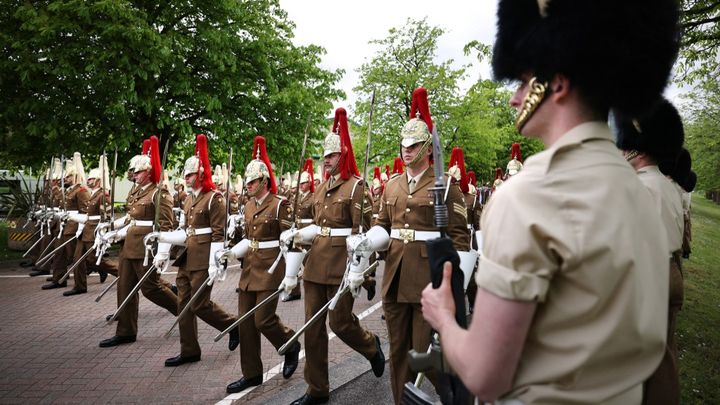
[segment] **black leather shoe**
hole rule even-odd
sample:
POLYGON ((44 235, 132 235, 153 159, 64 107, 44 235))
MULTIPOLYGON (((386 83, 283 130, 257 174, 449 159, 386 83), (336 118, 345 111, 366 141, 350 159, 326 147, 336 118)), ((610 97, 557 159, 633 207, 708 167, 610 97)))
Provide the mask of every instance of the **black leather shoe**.
POLYGON ((377 353, 370 361, 371 367, 373 372, 376 377, 380 377, 383 375, 385 367, 385 357, 382 351, 379 337, 377 335, 375 336, 377 353))
POLYGON ((66 281, 62 283, 52 282, 48 284, 42 286, 41 289, 46 290, 52 289, 63 288, 67 287, 67 281, 66 281))
POLYGON ((74 288, 70 290, 63 293, 63 296, 69 296, 87 293, 87 290, 85 289, 76 289, 74 288))
POLYGON ((376 286, 374 283, 373 285, 369 286, 366 288, 367 292, 367 297, 368 301, 370 301, 375 297, 376 293, 376 286))
POLYGON ((36 270, 31 271, 29 274, 30 277, 34 277, 42 275, 49 275, 50 273, 49 271, 34 269, 36 270))
POLYGON ((295 346, 285 354, 285 358, 283 366, 282 374, 284 379, 289 379, 294 373, 298 366, 298 362, 299 354, 301 347, 300 342, 295 342, 295 346))
POLYGON ((176 284, 172 284, 170 288, 173 293, 177 296, 178 294, 178 289, 176 284))
POLYGON ((24 261, 20 263, 19 262, 19 266, 24 268, 31 267, 35 264, 31 261, 27 260, 28 261, 24 261))
POLYGON ((196 362, 200 361, 201 357, 200 355, 185 357, 179 355, 174 357, 166 359, 164 363, 165 367, 175 367, 179 366, 183 364, 196 362))
POLYGON ((239 337, 239 326, 231 330, 229 333, 228 349, 233 352, 238 346, 240 342, 239 337))
POLYGON ((227 386, 226 391, 228 393, 237 393, 242 391, 250 387, 257 386, 262 384, 262 375, 255 377, 251 378, 247 378, 243 377, 227 386))
POLYGON ((103 283, 105 282, 108 276, 108 274, 106 271, 100 270, 99 269, 100 282, 103 283))
POLYGON ((283 302, 287 302, 301 299, 301 295, 297 294, 292 294, 285 296, 282 300, 283 302))
POLYGON ((50 282, 54 281, 53 280, 53 278, 51 275, 50 277, 46 277, 45 281, 50 282))
POLYGON ((99 345, 99 347, 112 347, 124 344, 132 343, 136 341, 136 335, 132 335, 130 336, 114 336, 108 339, 102 340, 99 345))
MULTIPOLYGON (((108 314, 110 315, 107 315, 105 319, 107 320, 105 321, 110 321, 110 318, 111 320, 113 314, 108 314)), ((118 318, 115 318, 117 319, 113 320, 117 322, 118 320, 118 318)))
POLYGON ((291 405, 304 405, 323 404, 329 402, 329 397, 315 397, 308 394, 304 394, 303 396, 296 400, 291 403, 291 405))

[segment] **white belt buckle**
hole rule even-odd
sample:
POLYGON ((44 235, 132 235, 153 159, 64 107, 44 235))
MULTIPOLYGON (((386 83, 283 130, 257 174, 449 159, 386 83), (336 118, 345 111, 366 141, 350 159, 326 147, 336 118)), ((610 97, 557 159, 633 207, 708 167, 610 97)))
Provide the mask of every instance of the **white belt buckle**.
POLYGON ((403 240, 403 243, 406 244, 415 240, 415 230, 411 229, 399 229, 399 239, 403 240))
POLYGON ((331 232, 331 228, 327 227, 321 227, 320 230, 320 235, 325 237, 330 236, 331 232))
POLYGON ((195 236, 195 229, 192 227, 188 227, 186 231, 187 236, 190 237, 195 236))
POLYGON ((258 250, 259 248, 259 241, 255 240, 251 240, 249 245, 250 249, 254 250, 258 250))

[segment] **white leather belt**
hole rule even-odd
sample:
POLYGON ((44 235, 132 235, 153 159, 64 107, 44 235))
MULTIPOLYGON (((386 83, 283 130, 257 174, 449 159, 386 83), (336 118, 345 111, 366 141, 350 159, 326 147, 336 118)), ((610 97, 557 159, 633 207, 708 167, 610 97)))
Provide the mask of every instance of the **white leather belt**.
POLYGON ((94 215, 92 216, 88 216, 87 220, 90 221, 96 220, 100 220, 101 218, 101 216, 99 215, 94 215))
POLYGON ((308 218, 304 219, 299 219, 298 222, 300 224, 309 224, 313 223, 313 219, 311 218, 308 218))
POLYGON ((256 250, 261 249, 265 249, 279 247, 279 242, 278 240, 268 241, 263 241, 251 240, 250 245, 250 249, 256 250))
POLYGON ((155 225, 153 221, 145 220, 134 220, 134 219, 129 222, 130 227, 131 226, 135 226, 148 227, 155 225))
POLYGON ((467 224, 467 229, 470 229, 468 230, 472 229, 472 225, 471 224, 467 224))
POLYGON ((373 214, 372 217, 373 218, 377 219, 379 216, 379 214, 373 214))
POLYGON ((77 214, 80 212, 77 210, 67 210, 66 213, 69 214, 77 214))
POLYGON ((321 236, 327 236, 331 237, 342 236, 347 236, 351 235, 352 228, 336 228, 324 227, 320 227, 317 234, 321 236))
POLYGON ((186 229, 186 233, 188 237, 199 235, 208 234, 212 233, 212 227, 198 228, 189 227, 186 229))
POLYGON ((412 229, 400 229, 392 228, 390 234, 391 238, 402 240, 405 244, 414 241, 425 241, 436 238, 440 237, 440 232, 436 231, 416 231, 412 229))

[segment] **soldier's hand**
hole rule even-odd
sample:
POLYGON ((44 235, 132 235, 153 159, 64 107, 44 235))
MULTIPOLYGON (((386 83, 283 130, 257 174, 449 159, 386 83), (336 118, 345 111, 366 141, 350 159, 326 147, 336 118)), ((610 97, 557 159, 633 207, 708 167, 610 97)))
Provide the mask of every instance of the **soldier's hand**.
POLYGON ((295 289, 298 283, 298 277, 296 276, 285 276, 280 285, 278 289, 283 289, 287 295, 291 294, 293 290, 294 289, 295 289))
POLYGON ((455 306, 451 288, 452 263, 445 261, 443 269, 443 278, 441 284, 437 289, 433 289, 430 282, 423 291, 421 301, 423 317, 434 329, 442 333, 443 326, 449 322, 454 324, 455 320, 455 306))
POLYGON ((280 238, 279 239, 281 244, 287 245, 291 244, 295 236, 296 234, 297 236, 298 230, 294 227, 292 228, 284 231, 280 234, 280 238))
POLYGON ((354 234, 346 237, 346 244, 348 252, 352 253, 362 251, 369 251, 369 240, 365 234, 354 234))

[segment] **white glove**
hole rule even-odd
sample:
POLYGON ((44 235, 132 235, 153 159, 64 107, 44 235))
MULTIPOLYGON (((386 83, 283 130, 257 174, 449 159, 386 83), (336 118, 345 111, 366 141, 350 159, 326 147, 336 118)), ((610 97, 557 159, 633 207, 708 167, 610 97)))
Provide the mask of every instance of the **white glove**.
POLYGON ((102 237, 104 242, 110 244, 118 242, 125 239, 129 227, 126 226, 118 230, 110 231, 106 232, 102 237))
POLYGON ((122 217, 117 219, 112 222, 112 227, 113 229, 117 229, 125 225, 127 218, 128 220, 128 215, 126 215, 122 217))
POLYGON ((215 280, 224 281, 226 274, 226 268, 219 268, 216 263, 215 256, 216 252, 221 251, 224 247, 224 242, 212 242, 210 248, 209 261, 208 268, 208 272, 210 279, 208 285, 212 285, 215 280))
POLYGON ((227 257, 237 259, 245 257, 249 249, 250 243, 249 239, 242 239, 241 241, 231 248, 228 252, 227 257))
POLYGON ((178 221, 179 224, 179 228, 184 228, 186 224, 186 217, 184 211, 180 213, 180 217, 178 221))
POLYGON ((75 237, 78 239, 80 239, 83 232, 84 226, 85 228, 85 224, 86 223, 82 222, 78 224, 78 229, 76 232, 75 237))
POLYGON ((369 256, 373 252, 354 252, 351 262, 347 280, 354 298, 360 293, 360 288, 364 281, 364 277, 363 272, 369 267, 369 256))
POLYGON ((76 222, 80 224, 84 224, 87 220, 88 219, 88 215, 86 214, 76 213, 74 214, 69 214, 69 220, 72 221, 76 222))
POLYGON ((157 239, 159 243, 168 243, 174 245, 185 246, 187 235, 185 230, 179 229, 180 230, 171 231, 159 232, 159 235, 157 239))
POLYGON ((460 259, 460 268, 463 273, 464 277, 464 289, 466 289, 470 281, 471 276, 478 259, 478 252, 474 250, 468 251, 457 251, 460 259))
POLYGON ((292 292, 296 287, 298 283, 298 279, 297 275, 290 275, 286 274, 281 283, 278 289, 280 290, 284 290, 287 295, 291 294, 292 292))
POLYGON ((105 233, 102 231, 109 229, 110 227, 110 223, 108 222, 99 222, 96 227, 95 231, 96 235, 98 233, 105 233))
POLYGON ((158 243, 158 248, 154 258, 153 259, 153 263, 155 267, 157 272, 160 273, 164 272, 169 266, 169 252, 172 245, 168 243, 158 243))
POLYGON ((299 230, 297 235, 295 239, 295 242, 303 244, 311 244, 319 231, 320 227, 315 224, 311 224, 299 230))
POLYGON ((297 234, 298 235, 299 231, 297 228, 293 227, 291 228, 286 230, 281 233, 279 239, 280 243, 283 245, 289 246, 293 241, 293 240, 297 234))
POLYGON ((228 238, 230 239, 234 238, 235 233, 237 228, 241 222, 240 215, 234 214, 236 215, 231 215, 229 216, 228 225, 228 238))

